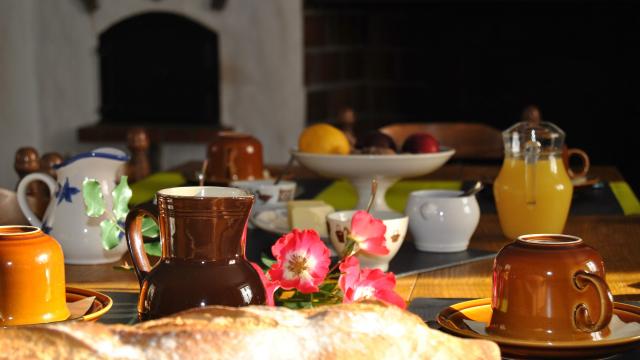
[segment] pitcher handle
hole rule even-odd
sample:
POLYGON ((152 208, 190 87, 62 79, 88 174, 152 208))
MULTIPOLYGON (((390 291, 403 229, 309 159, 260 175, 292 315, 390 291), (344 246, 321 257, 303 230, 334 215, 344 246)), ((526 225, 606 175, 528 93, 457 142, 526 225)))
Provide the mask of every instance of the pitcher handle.
MULTIPOLYGON (((136 207, 129 212, 126 218, 125 225, 125 230, 127 242, 129 250, 136 274, 141 285, 144 280, 152 268, 144 247, 144 239, 142 233, 142 221, 144 216, 150 216, 158 225, 158 211, 156 206, 151 204, 144 204, 136 207)), ((162 236, 159 237, 162 245, 162 236)))
POLYGON ((17 190, 17 198, 19 206, 24 215, 31 225, 38 227, 42 227, 43 220, 38 218, 33 212, 28 204, 27 193, 28 186, 32 181, 39 180, 44 182, 48 187, 50 194, 50 201, 45 212, 45 215, 49 213, 55 205, 56 198, 55 194, 58 186, 56 181, 49 175, 42 173, 33 173, 26 176, 19 182, 17 190))
POLYGON ((536 165, 539 157, 541 145, 538 141, 532 140, 526 143, 524 151, 525 171, 525 198, 527 205, 536 205, 536 165))
POLYGON ((580 303, 575 309, 574 322, 578 329, 587 332, 593 332, 601 330, 609 324, 613 314, 613 299, 609 288, 605 281, 598 275, 579 270, 574 276, 574 282, 577 288, 582 291, 589 285, 593 285, 598 293, 600 301, 600 314, 599 318, 596 322, 592 322, 590 316, 590 312, 588 308, 584 303, 580 303))

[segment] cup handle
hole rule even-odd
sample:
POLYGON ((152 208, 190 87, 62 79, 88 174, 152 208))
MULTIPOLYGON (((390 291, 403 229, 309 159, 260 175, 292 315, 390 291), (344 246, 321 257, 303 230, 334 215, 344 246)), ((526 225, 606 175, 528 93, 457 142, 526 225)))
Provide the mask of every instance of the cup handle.
MULTIPOLYGON (((142 233, 142 221, 144 216, 150 216, 158 225, 158 210, 153 204, 144 204, 136 207, 129 212, 126 218, 125 225, 125 231, 128 246, 136 274, 141 285, 144 280, 147 276, 152 267, 144 248, 144 239, 142 233)), ((162 246, 162 236, 161 234, 160 239, 162 246)))
POLYGON ((588 156, 585 151, 577 148, 567 149, 567 172, 570 178, 574 178, 583 176, 587 174, 590 168, 590 161, 588 156), (579 172, 574 172, 569 165, 569 160, 573 155, 577 155, 582 159, 583 167, 579 172))
POLYGON ((574 314, 574 322, 576 327, 581 330, 587 332, 593 332, 601 330, 607 326, 612 318, 613 310, 613 299, 609 288, 605 281, 598 275, 583 271, 579 271, 574 274, 574 283, 578 290, 583 291, 590 284, 594 286, 599 294, 601 311, 599 319, 595 323, 591 321, 589 310, 584 303, 580 303, 576 308, 574 314))
POLYGON ((50 194, 50 201, 45 212, 47 215, 51 210, 51 209, 55 204, 56 198, 55 193, 58 186, 55 180, 49 175, 42 173, 33 173, 26 176, 19 182, 17 190, 17 198, 19 206, 24 215, 33 226, 42 227, 42 220, 35 215, 29 206, 26 193, 29 185, 32 181, 39 180, 44 182, 48 187, 50 194))
POLYGON ((424 220, 428 220, 433 216, 437 215, 438 213, 438 209, 437 205, 429 202, 425 202, 419 207, 419 211, 421 215, 424 220))

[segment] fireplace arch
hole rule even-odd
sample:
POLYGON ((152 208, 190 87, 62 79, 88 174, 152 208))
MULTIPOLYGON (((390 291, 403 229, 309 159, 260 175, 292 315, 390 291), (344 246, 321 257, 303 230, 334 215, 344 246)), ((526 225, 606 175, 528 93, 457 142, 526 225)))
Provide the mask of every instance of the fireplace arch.
POLYGON ((132 123, 162 125, 184 124, 206 126, 217 126, 220 122, 220 90, 218 34, 188 18, 177 14, 161 12, 149 12, 131 16, 114 24, 101 33, 99 37, 100 95, 100 110, 101 122, 109 124, 128 124, 132 123))

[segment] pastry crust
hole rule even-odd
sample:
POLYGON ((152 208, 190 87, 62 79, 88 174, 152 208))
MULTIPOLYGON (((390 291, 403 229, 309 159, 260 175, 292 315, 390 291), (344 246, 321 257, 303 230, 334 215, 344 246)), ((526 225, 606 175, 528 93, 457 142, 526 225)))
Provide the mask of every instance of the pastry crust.
POLYGON ((419 317, 395 307, 372 303, 329 306, 297 311, 279 307, 253 306, 241 308, 211 307, 190 310, 168 317, 132 326, 74 322, 24 327, 17 327, 0 330, 0 358, 5 359, 194 359, 384 359, 500 359, 499 347, 491 341, 461 339, 427 327, 419 317))

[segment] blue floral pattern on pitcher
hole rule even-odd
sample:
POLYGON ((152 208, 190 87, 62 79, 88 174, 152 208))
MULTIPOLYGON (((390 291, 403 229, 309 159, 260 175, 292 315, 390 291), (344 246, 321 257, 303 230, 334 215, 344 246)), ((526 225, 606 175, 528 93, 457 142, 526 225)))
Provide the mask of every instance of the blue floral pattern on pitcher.
POLYGON ((57 184, 59 185, 59 189, 56 195, 57 199, 57 205, 61 205, 60 204, 63 200, 67 202, 72 203, 72 197, 80 192, 80 189, 72 186, 69 183, 69 181, 68 176, 65 180, 65 181, 64 185, 57 184))

